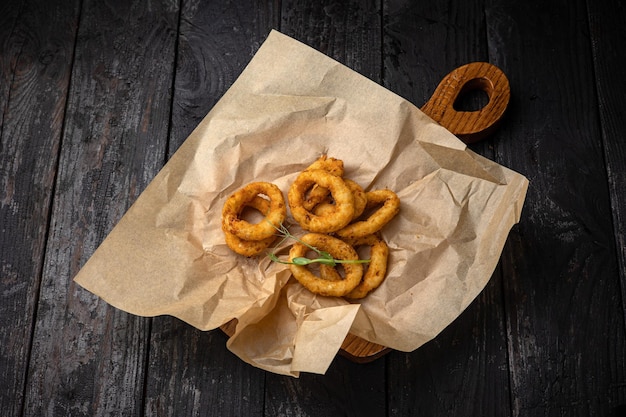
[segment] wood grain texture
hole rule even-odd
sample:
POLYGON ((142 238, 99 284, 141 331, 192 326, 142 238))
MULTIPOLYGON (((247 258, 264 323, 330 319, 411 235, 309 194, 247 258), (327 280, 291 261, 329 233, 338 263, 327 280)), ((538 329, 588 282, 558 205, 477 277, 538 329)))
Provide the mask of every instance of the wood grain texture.
MULTIPOLYGON (((226 348, 226 337, 218 331, 202 332, 173 318, 158 318, 153 321, 146 392, 146 416, 167 416, 194 415, 215 416, 263 415, 264 373, 240 360, 226 348)), ((172 154, 236 79, 272 28, 277 19, 278 11, 270 1, 265 3, 253 0, 233 3, 205 2, 184 2, 182 6, 173 102, 169 153, 172 154)))
POLYGON ((624 313, 626 317, 626 269, 626 144, 624 140, 623 99, 626 95, 626 82, 620 82, 621 69, 626 65, 626 55, 622 51, 621 45, 626 44, 626 32, 619 29, 626 20, 626 6, 621 2, 615 1, 593 2, 588 1, 590 32, 599 109, 606 166, 618 255, 624 313))
POLYGON ((97 2, 82 3, 80 21, 61 150, 35 327, 24 410, 24 415, 61 415, 86 416, 139 415, 143 401, 142 394, 150 321, 115 309, 70 281, 79 269, 162 165, 165 155, 173 69, 173 50, 176 30, 177 14, 160 5, 139 1, 97 2))
POLYGON ((0 416, 18 416, 23 405, 33 323, 39 292, 53 184, 55 176, 70 74, 75 31, 78 21, 78 5, 74 2, 49 1, 38 5, 33 2, 12 2, 0 6, 1 75, 0 88, 0 225, 0 374, 2 378, 0 394, 0 416))
POLYGON ((193 130, 232 84, 256 52, 271 30, 278 27, 280 9, 279 2, 274 0, 249 0, 238 2, 207 2, 193 0, 184 2, 181 17, 175 83, 175 97, 173 102, 170 156, 193 130))
POLYGON ((390 352, 392 350, 384 346, 370 342, 352 334, 348 334, 341 346, 339 354, 357 363, 367 363, 377 359, 390 352))
POLYGON ((0 56, 0 108, 0 126, 4 126, 2 122, 7 108, 12 82, 16 69, 15 65, 16 61, 15 57, 19 55, 19 51, 22 43, 19 38, 16 38, 15 31, 21 15, 20 11, 22 10, 25 1, 21 0, 4 1, 0 6, 0 50, 2 53, 0 56))
POLYGON ((223 416, 263 416, 263 402, 265 373, 247 364, 226 349, 227 336, 219 331, 202 332, 177 319, 169 317, 157 317, 153 321, 146 391, 145 416, 178 416, 182 415, 223 416))
POLYGON ((559 0, 535 4, 490 0, 487 17, 492 42, 490 48, 508 53, 497 57, 496 63, 510 76, 512 91, 518 91, 501 140, 496 145, 496 161, 526 174, 531 182, 519 229, 511 235, 503 257, 504 288, 509 340, 509 362, 513 415, 610 415, 613 405, 624 401, 623 391, 616 389, 624 380, 625 337, 616 252, 598 112, 591 61, 588 24, 585 1, 564 2, 559 0), (540 40, 550 38, 549 44, 540 40))
POLYGON ((336 357, 325 375, 303 374, 297 379, 273 374, 266 374, 265 416, 282 416, 289 417, 312 416, 386 416, 385 369, 384 360, 363 364, 356 363, 341 357, 336 357))
POLYGON ((493 135, 504 116, 510 100, 510 89, 507 77, 499 68, 487 62, 470 62, 454 69, 443 78, 428 101, 420 108, 423 112, 467 144, 475 143, 493 135), (458 108, 457 102, 465 95, 478 90, 487 96, 487 103, 479 109, 473 110, 462 109, 458 108))
POLYGON ((316 49, 356 71, 379 83, 382 75, 380 65, 381 55, 381 10, 382 4, 380 0, 350 0, 346 1, 336 0, 326 0, 315 2, 303 2, 295 0, 286 0, 282 2, 281 24, 280 29, 284 33, 316 49))
POLYGON ((406 0, 389 0, 384 3, 384 23, 383 70, 385 86, 419 107, 423 106, 431 97, 436 87, 446 74, 459 66, 476 61, 488 61, 485 42, 484 9, 482 1, 463 2, 459 1, 445 2, 413 2, 406 0))

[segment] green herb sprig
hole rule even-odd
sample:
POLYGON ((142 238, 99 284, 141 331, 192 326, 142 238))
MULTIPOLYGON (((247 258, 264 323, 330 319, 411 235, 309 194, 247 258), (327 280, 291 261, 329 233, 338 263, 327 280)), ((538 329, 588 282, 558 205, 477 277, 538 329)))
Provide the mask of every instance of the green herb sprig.
POLYGON ((289 230, 282 224, 278 227, 272 224, 272 225, 279 233, 282 239, 276 247, 279 247, 286 239, 292 239, 304 245, 316 253, 319 257, 312 259, 304 257, 298 257, 294 258, 290 261, 286 261, 282 260, 273 252, 268 253, 268 256, 272 261, 283 264, 308 265, 313 263, 317 263, 327 265, 333 267, 339 264, 369 263, 370 259, 364 260, 349 260, 335 259, 327 251, 322 251, 315 247, 304 242, 289 232, 289 230))

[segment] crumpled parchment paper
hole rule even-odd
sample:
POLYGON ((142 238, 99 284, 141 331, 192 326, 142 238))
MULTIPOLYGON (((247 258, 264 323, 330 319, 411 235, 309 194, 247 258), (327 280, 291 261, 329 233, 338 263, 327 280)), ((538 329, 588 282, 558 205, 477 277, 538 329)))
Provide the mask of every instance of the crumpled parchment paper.
POLYGON ((403 351, 412 351, 431 339, 456 318, 481 291, 493 273, 511 227, 518 221, 529 182, 521 175, 476 154, 449 132, 435 123, 411 103, 317 51, 273 30, 244 71, 148 186, 75 277, 77 283, 119 309, 141 316, 172 315, 202 330, 215 329, 235 318, 239 324, 227 344, 229 349, 249 364, 275 373, 296 376, 301 372, 325 373, 348 332, 369 341, 403 351), (298 173, 322 154, 344 160, 346 175, 368 190, 388 187, 401 198, 401 213, 382 231, 390 249, 388 276, 380 287, 359 303, 311 294, 292 278, 287 266, 271 262, 267 257, 248 259, 235 254, 226 247, 220 225, 222 204, 229 195, 251 181, 273 181, 285 194, 298 173))

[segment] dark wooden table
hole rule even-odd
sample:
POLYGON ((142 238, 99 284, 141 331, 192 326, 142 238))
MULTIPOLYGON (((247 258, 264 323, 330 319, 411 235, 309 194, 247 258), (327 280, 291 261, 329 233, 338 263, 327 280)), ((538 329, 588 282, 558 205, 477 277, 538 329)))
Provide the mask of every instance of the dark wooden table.
MULTIPOLYGON (((625 416, 626 400, 626 129, 625 125, 626 5, 622 0, 305 1, 141 0, 3 0, 0 13, 0 416, 625 416), (271 374, 245 364, 226 349, 226 336, 220 331, 201 332, 172 317, 141 318, 119 311, 72 282, 73 277, 157 172, 234 81, 272 28, 307 43, 421 107, 446 72, 471 61, 490 61, 509 76, 513 98, 503 126, 494 136, 471 149, 528 177, 530 186, 520 223, 512 229, 499 264, 487 287, 461 316, 432 341, 411 353, 393 352, 367 365, 336 357, 326 375, 303 374, 299 379, 271 374)), ((463 105, 480 106, 482 97, 469 97, 463 105)))

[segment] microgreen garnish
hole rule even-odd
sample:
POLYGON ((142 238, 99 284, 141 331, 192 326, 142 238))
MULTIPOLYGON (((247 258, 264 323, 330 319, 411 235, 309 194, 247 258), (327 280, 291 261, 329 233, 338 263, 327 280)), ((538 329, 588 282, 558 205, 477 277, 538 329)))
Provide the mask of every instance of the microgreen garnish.
POLYGON ((280 247, 283 242, 288 239, 292 239, 304 245, 313 251, 318 255, 318 258, 311 259, 304 257, 298 257, 294 258, 290 261, 281 260, 274 252, 268 253, 268 257, 275 262, 284 264, 307 265, 314 263, 319 263, 333 267, 339 264, 369 263, 370 259, 364 260, 350 260, 334 259, 327 251, 322 251, 315 247, 304 242, 289 232, 289 230, 282 224, 278 227, 272 224, 272 225, 279 233, 282 239, 275 247, 280 247))

